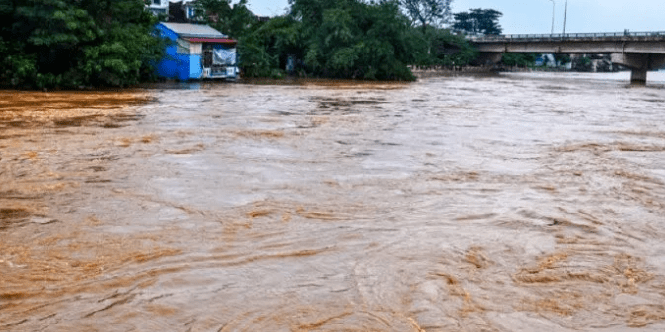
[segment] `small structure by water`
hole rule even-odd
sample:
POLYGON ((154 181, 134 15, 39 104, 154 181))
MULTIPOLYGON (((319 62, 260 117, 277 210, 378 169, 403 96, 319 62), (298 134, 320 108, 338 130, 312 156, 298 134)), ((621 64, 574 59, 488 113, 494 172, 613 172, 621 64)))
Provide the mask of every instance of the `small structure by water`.
POLYGON ((175 43, 167 47, 165 57, 157 64, 157 74, 161 77, 181 80, 183 81, 199 79, 237 79, 239 71, 237 65, 236 46, 238 42, 208 26, 195 24, 162 22, 156 25, 156 30, 161 37, 169 39, 175 43))

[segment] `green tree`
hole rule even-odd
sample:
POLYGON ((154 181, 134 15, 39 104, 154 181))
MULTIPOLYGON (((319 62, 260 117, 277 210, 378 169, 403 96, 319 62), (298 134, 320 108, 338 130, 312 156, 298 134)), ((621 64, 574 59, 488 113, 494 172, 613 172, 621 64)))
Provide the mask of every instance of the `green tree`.
POLYGON ((231 0, 199 0, 195 2, 195 9, 196 17, 203 22, 223 33, 235 38, 239 38, 246 34, 252 27, 258 23, 256 16, 247 8, 248 0, 241 0, 237 3, 233 4, 231 0))
POLYGON ((284 68, 288 55, 295 55, 302 58, 303 54, 303 44, 301 32, 302 24, 285 15, 284 17, 277 17, 259 26, 252 32, 240 38, 239 49, 239 56, 245 76, 252 77, 281 77, 283 73, 280 68, 284 68))
POLYGON ((472 9, 468 12, 462 12, 454 14, 454 18, 453 29, 473 34, 498 35, 502 33, 502 29, 499 24, 498 20, 502 15, 502 13, 493 9, 484 9, 478 8, 476 9, 472 9))
POLYGON ((156 20, 151 14, 144 10, 144 5, 142 1, 130 0, 81 0, 80 5, 95 18, 98 26, 103 33, 96 43, 83 49, 84 56, 78 69, 87 75, 87 80, 95 85, 121 85, 134 84, 151 76, 154 71, 152 64, 157 62, 161 58, 164 42, 152 36, 151 32, 156 20))
POLYGON ((554 56, 557 63, 561 65, 565 65, 569 63, 571 63, 571 58, 570 54, 559 53, 555 53, 554 56))
MULTIPOLYGON (((313 26, 319 27, 309 37, 308 49, 306 63, 315 72, 323 76, 374 79, 392 79, 409 80, 414 79, 406 65, 411 56, 407 41, 410 26, 409 21, 401 12, 397 1, 390 1, 374 4, 368 4, 357 1, 340 1, 333 7, 324 9, 320 18, 321 22, 313 26)), ((329 4, 335 1, 323 1, 329 4)))
POLYGON ((302 56, 302 70, 310 74, 325 77, 360 78, 369 79, 389 79, 412 80, 413 77, 405 64, 413 57, 409 49, 408 34, 410 30, 410 21, 401 13, 398 1, 363 2, 356 0, 290 0, 291 9, 288 16, 294 21, 299 23, 300 38, 301 42, 296 53, 302 56))
POLYGON ((540 54, 536 53, 506 53, 502 55, 502 60, 501 62, 505 65, 509 66, 528 67, 533 67, 537 58, 540 54))
POLYGON ((439 30, 434 36, 432 43, 438 65, 447 66, 463 66, 468 64, 477 57, 478 53, 465 39, 455 35, 452 35, 449 30, 439 30))
POLYGON ((120 86, 136 83, 151 76, 153 63, 160 57, 163 46, 159 40, 150 35, 156 18, 144 11, 144 3, 140 0, 0 0, 0 39, 3 43, 0 49, 3 60, 0 64, 0 77, 11 86, 39 88, 62 87, 68 88, 83 85, 103 85, 120 86))
MULTIPOLYGON (((257 22, 250 19, 238 19, 245 28, 232 36, 239 39, 239 62, 245 77, 283 77, 288 57, 296 58, 296 71, 299 75, 340 78, 413 80, 414 78, 406 64, 453 66, 466 64, 475 57, 475 52, 463 37, 453 35, 446 30, 428 25, 414 27, 411 20, 403 13, 398 0, 367 1, 359 0, 289 0, 290 10, 287 15, 273 18, 267 22, 257 22)), ((216 17, 217 23, 232 20, 231 2, 226 0, 201 0, 200 13, 216 17)), ((218 27, 223 32, 228 32, 218 27)))
POLYGON ((436 28, 432 27, 428 27, 427 31, 423 33, 422 29, 411 29, 408 36, 409 46, 412 58, 407 62, 412 65, 429 67, 434 66, 444 66, 446 67, 467 65, 472 60, 476 58, 477 54, 476 50, 471 46, 465 38, 452 34, 449 30, 436 28))
POLYGON ((451 16, 451 5, 453 0, 401 0, 401 4, 407 13, 414 25, 417 23, 422 26, 424 31, 425 27, 430 26, 438 27, 449 23, 451 16))

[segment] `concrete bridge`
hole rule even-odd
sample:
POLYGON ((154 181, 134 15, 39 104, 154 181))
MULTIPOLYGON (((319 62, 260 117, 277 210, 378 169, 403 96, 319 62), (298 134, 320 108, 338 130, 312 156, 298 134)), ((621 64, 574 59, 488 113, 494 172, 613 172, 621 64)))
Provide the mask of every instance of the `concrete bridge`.
POLYGON ((473 36, 467 37, 480 53, 480 60, 486 63, 496 63, 500 61, 503 53, 558 53, 581 54, 607 53, 611 54, 612 62, 627 67, 631 69, 631 83, 646 84, 647 71, 659 69, 665 67, 665 32, 620 32, 618 33, 581 33, 534 35, 527 34, 486 36, 478 37, 473 36))

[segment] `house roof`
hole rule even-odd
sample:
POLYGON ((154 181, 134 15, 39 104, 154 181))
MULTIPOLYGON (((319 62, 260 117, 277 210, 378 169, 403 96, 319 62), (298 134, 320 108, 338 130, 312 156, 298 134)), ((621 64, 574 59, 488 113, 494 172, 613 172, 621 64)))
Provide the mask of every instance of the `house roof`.
POLYGON ((229 37, 212 28, 206 25, 201 25, 182 23, 177 23, 164 22, 160 23, 177 34, 181 37, 190 38, 226 38, 229 37))
POLYGON ((189 43, 190 42, 199 42, 212 43, 233 44, 237 44, 237 41, 232 39, 226 38, 188 38, 189 43))

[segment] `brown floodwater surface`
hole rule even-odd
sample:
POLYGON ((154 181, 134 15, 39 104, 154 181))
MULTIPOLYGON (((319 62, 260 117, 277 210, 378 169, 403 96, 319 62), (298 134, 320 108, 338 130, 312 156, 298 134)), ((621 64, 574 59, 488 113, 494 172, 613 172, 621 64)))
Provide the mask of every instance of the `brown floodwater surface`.
POLYGON ((665 74, 651 73, 649 87, 628 87, 626 74, 544 74, 505 74, 492 77, 430 77, 411 84, 298 81, 287 84, 175 84, 118 92, 0 92, 0 331, 592 331, 665 331, 665 74))

